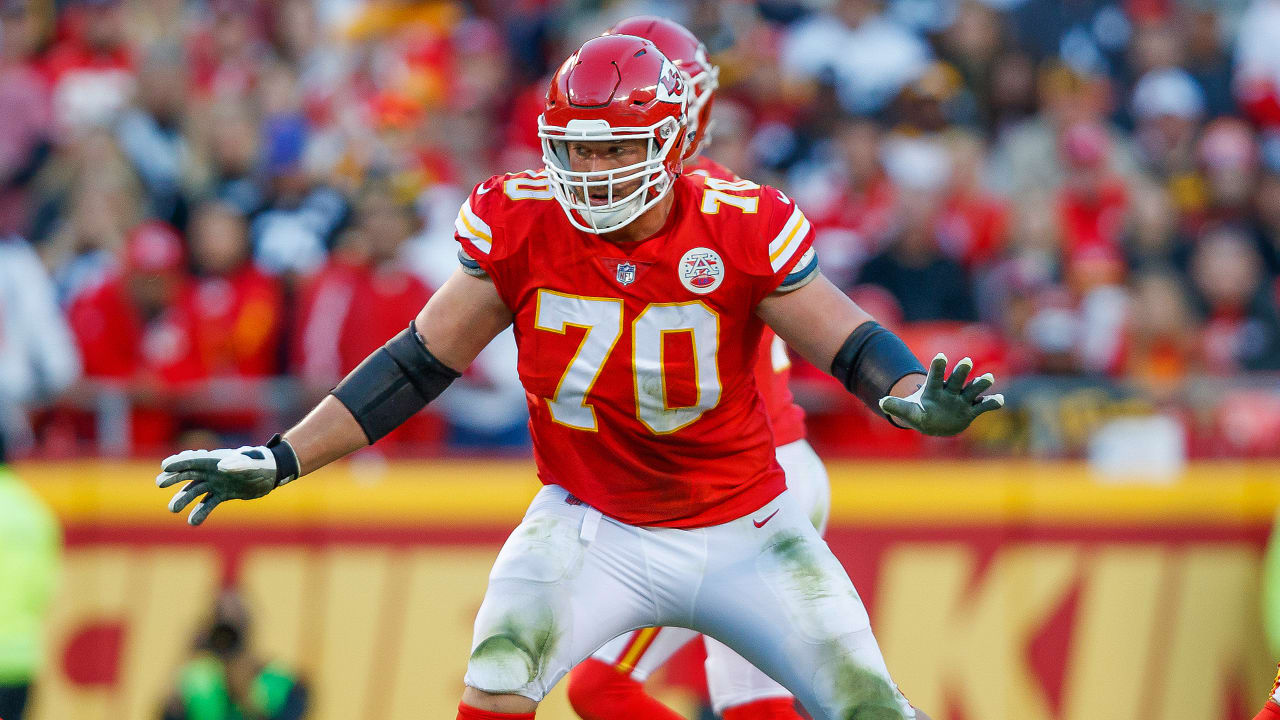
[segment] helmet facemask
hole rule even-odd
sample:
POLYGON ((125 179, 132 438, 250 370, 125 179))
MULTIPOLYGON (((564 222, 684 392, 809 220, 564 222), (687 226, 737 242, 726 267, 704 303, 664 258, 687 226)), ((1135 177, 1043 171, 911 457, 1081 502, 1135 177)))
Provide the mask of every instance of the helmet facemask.
POLYGON ((708 69, 690 77, 688 82, 692 95, 688 108, 688 149, 685 159, 691 160, 709 147, 714 124, 707 111, 718 87, 719 66, 710 65, 708 69))
POLYGON ((594 234, 613 232, 633 222, 661 200, 671 188, 675 175, 668 167, 669 161, 685 133, 684 123, 669 116, 649 127, 613 127, 605 120, 571 119, 567 126, 550 126, 540 116, 538 134, 542 141, 543 158, 550 187, 572 224, 579 229, 594 234), (569 153, 569 142, 615 142, 622 140, 645 140, 645 160, 607 170, 586 172, 573 170, 569 153), (604 191, 603 203, 592 203, 592 192, 604 191), (634 189, 626 191, 630 183, 638 183, 634 189))

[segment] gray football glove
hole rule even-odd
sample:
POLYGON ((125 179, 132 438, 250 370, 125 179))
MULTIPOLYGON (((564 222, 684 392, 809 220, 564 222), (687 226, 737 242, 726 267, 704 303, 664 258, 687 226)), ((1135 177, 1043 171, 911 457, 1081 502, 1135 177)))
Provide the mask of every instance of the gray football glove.
POLYGON ((879 400, 879 408, 898 424, 932 436, 953 436, 966 429, 979 414, 1004 407, 1004 395, 994 394, 983 397, 982 393, 991 388, 994 383, 994 375, 987 373, 965 385, 973 363, 967 356, 959 361, 951 375, 944 380, 947 364, 946 356, 940 353, 931 362, 924 384, 909 397, 886 396, 879 400))
MULTIPOLYGON (((162 463, 162 471, 156 478, 157 487, 167 488, 181 482, 186 483, 173 497, 167 506, 170 512, 179 513, 200 495, 204 496, 193 508, 186 521, 193 526, 200 525, 219 503, 234 499, 248 500, 263 497, 276 488, 296 478, 296 457, 291 474, 284 475, 270 446, 244 446, 237 449, 199 450, 187 450, 166 458, 162 463)), ((291 454, 293 449, 283 442, 281 447, 291 454)))

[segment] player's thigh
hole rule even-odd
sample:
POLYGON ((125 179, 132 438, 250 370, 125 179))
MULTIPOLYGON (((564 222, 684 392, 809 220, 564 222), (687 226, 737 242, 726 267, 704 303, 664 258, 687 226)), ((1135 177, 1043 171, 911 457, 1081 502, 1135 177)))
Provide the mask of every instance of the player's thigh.
POLYGON ((583 529, 594 525, 587 516, 594 511, 582 505, 565 502, 568 493, 553 485, 540 492, 520 525, 507 540, 494 564, 486 593, 476 619, 465 684, 484 692, 517 694, 539 701, 568 670, 609 639, 654 621, 651 599, 644 583, 643 554, 630 529, 605 520, 588 536, 583 529))
POLYGON ((743 705, 765 699, 791 697, 791 693, 778 683, 721 642, 704 635, 707 658, 705 664, 709 694, 714 712, 722 715, 726 709, 743 705))
POLYGON ((825 533, 830 509, 830 486, 828 474, 824 464, 807 441, 802 439, 776 448, 776 457, 786 476, 788 490, 795 496, 796 503, 805 510, 811 522, 821 535, 825 533))
MULTIPOLYGON (((780 501, 776 518, 759 528, 738 521, 722 526, 713 538, 712 562, 703 583, 696 615, 696 628, 724 643, 792 692, 817 720, 844 720, 856 712, 869 711, 867 718, 910 718, 915 714, 892 682, 870 627, 869 616, 846 573, 796 502, 780 501)), ((768 505, 754 514, 764 518, 776 508, 768 505)))
POLYGON ((614 667, 621 673, 627 675, 638 682, 643 682, 685 645, 699 637, 697 631, 676 627, 647 627, 630 632, 613 639, 592 654, 594 659, 614 667))

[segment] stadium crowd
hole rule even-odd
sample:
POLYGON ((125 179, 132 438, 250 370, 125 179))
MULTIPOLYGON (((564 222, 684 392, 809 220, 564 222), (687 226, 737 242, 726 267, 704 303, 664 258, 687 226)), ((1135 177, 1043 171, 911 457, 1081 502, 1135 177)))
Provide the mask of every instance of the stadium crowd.
MULTIPOLYGON (((825 273, 923 354, 964 348, 1000 378, 1050 378, 1053 389, 1084 382, 1226 432, 1242 411, 1195 407, 1193 386, 1248 400, 1249 431, 1236 452, 1275 452, 1280 400, 1269 372, 1280 365, 1280 0, 624 0, 620 2, 528 0, 0 0, 0 235, 0 337, 0 409, 12 444, 55 456, 84 449, 151 452, 196 429, 253 442, 274 417, 301 411, 410 318, 455 266, 452 221, 470 186, 492 174, 542 165, 534 127, 548 75, 571 48, 626 15, 652 12, 682 21, 705 41, 721 70, 711 155, 750 179, 777 185, 795 197, 817 229, 816 243, 825 273), (1264 373, 1266 393, 1230 389, 1240 373, 1264 373), (57 310, 41 310, 40 297, 54 297, 57 310)), ((509 336, 490 349, 434 414, 400 429, 390 446, 521 445, 524 401, 509 336)), ((860 414, 811 368, 797 370, 797 394, 813 411, 818 441, 851 437, 847 426, 824 432, 821 423, 860 414)), ((1038 449, 1033 429, 1014 448, 1038 449)))

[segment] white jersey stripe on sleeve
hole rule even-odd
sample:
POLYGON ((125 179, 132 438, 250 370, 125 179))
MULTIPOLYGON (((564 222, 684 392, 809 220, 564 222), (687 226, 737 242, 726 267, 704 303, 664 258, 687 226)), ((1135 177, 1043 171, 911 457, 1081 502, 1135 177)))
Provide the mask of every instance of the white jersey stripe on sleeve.
MULTIPOLYGON (((798 208, 793 215, 793 219, 800 218, 791 229, 784 227, 788 234, 779 236, 779 240, 775 240, 776 248, 772 242, 770 258, 772 270, 776 272, 785 266, 803 244, 803 240, 810 231, 811 225, 798 208)), ((793 224, 789 220, 788 225, 793 224)))
POLYGON ((455 222, 455 230, 460 236, 468 239, 480 251, 486 254, 490 252, 492 245, 491 228, 471 210, 468 200, 463 205, 455 222))
POLYGON ((780 232, 770 243, 768 247, 769 254, 771 259, 777 255, 779 248, 783 247, 792 235, 792 231, 797 227, 804 215, 797 206, 793 211, 784 225, 780 232))

